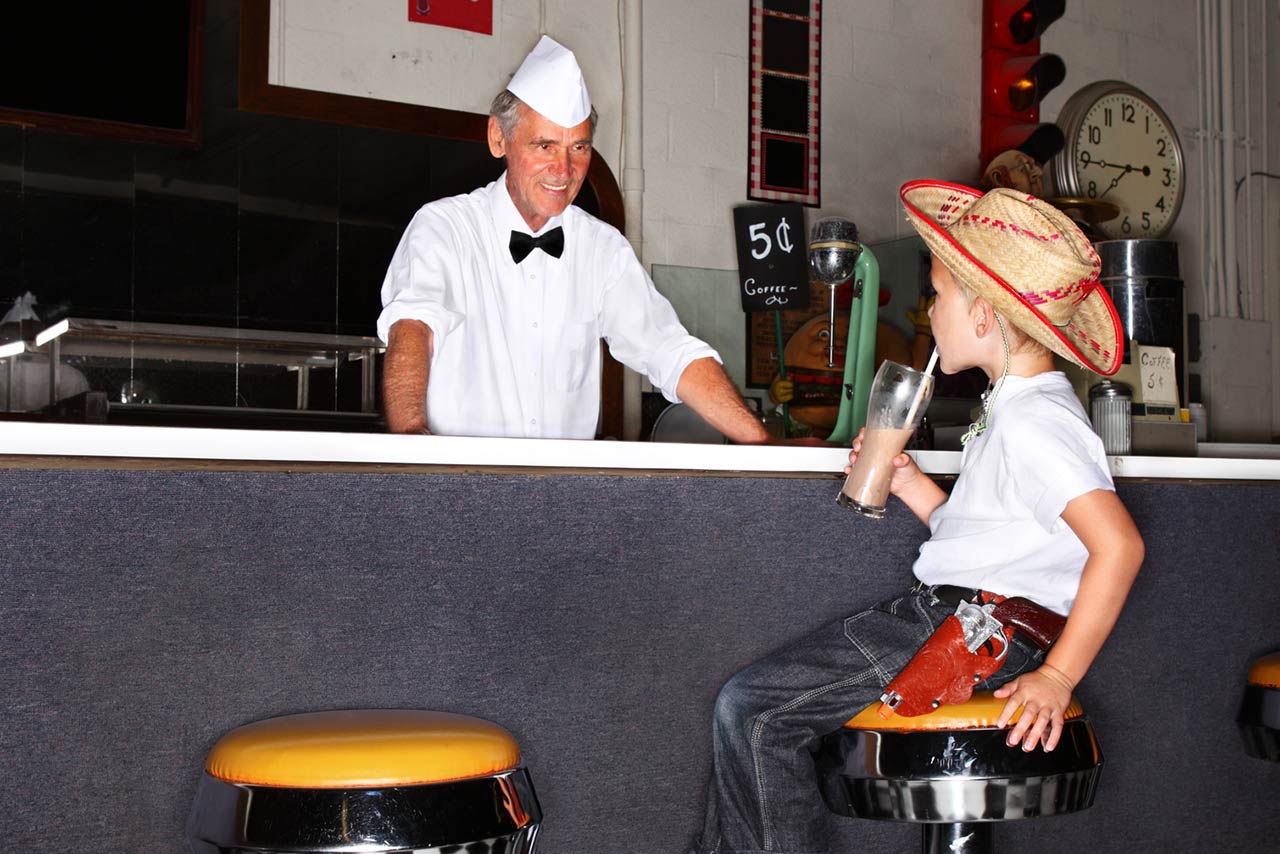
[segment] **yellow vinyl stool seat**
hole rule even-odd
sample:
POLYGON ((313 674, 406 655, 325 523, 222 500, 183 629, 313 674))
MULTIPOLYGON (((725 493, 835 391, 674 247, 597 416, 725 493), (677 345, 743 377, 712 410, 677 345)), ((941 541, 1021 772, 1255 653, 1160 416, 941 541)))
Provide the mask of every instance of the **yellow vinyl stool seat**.
POLYGON ((994 726, 1007 701, 987 692, 976 692, 967 703, 944 706, 926 715, 880 717, 879 702, 855 715, 838 731, 825 736, 815 757, 822 794, 831 811, 846 816, 914 822, 922 824, 923 851, 974 854, 994 851, 993 823, 1066 813, 1085 809, 1092 804, 1102 763, 1101 752, 1090 724, 1079 703, 1073 697, 1058 746, 1053 752, 1028 751, 1006 745, 1007 730, 994 726))
POLYGON ((533 851, 541 813, 515 737, 503 727, 478 718, 443 712, 412 710, 346 710, 289 715, 250 723, 226 733, 210 750, 187 829, 194 851, 206 854, 343 852, 428 852, 461 850, 502 854, 526 854, 533 851))
POLYGON ((1238 718, 1238 722, 1248 755, 1261 759, 1280 762, 1280 651, 1264 656, 1253 662, 1248 672, 1244 698, 1238 718))
MULTIPOLYGON (((888 718, 881 717, 879 713, 880 704, 876 703, 863 710, 844 724, 846 728, 860 730, 932 731, 943 730, 957 730, 994 727, 1008 700, 996 698, 992 692, 975 692, 969 701, 963 704, 945 705, 926 715, 907 717, 892 712, 888 718)), ((1084 713, 1077 699, 1072 697, 1064 716, 1068 720, 1082 717, 1084 713)), ((1011 718, 1010 725, 1015 724, 1021 717, 1022 709, 1018 709, 1011 718)))
POLYGON ((1247 678, 1248 684, 1275 689, 1280 689, 1280 652, 1275 652, 1260 658, 1251 665, 1247 678))

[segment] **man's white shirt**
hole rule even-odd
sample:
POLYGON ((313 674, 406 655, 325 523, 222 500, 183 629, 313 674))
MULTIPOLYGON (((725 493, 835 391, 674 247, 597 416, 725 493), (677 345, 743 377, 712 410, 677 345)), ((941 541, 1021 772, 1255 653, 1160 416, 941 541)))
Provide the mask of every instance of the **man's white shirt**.
POLYGON ((403 319, 421 320, 433 330, 433 347, 427 395, 428 429, 437 434, 553 438, 592 438, 595 434, 600 409, 601 339, 605 337, 615 358, 651 379, 667 399, 677 403, 676 387, 685 368, 698 357, 720 358, 708 344, 688 334, 668 301, 657 292, 624 236, 614 228, 574 206, 547 222, 533 237, 562 226, 566 245, 559 260, 536 248, 517 266, 508 251, 511 231, 531 233, 505 188, 505 173, 494 182, 471 193, 431 202, 417 212, 401 239, 384 280, 378 334, 386 342, 392 324, 403 319))

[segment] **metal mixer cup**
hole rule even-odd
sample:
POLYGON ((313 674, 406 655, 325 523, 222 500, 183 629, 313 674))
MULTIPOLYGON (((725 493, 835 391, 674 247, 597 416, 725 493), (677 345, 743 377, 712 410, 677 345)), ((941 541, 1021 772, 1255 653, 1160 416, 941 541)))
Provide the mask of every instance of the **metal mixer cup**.
POLYGON ((852 221, 838 217, 826 217, 812 225, 809 247, 809 261, 814 277, 829 287, 828 367, 835 368, 836 288, 843 282, 851 279, 853 288, 843 377, 837 421, 826 441, 849 445, 865 423, 874 364, 876 331, 879 296, 879 265, 873 253, 857 241, 857 227, 852 221))

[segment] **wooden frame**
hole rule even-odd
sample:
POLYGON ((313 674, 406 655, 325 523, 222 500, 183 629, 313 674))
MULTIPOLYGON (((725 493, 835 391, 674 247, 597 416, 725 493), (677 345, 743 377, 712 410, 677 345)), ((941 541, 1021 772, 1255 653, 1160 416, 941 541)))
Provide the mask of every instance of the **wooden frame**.
MULTIPOLYGON (((244 110, 377 129, 480 142, 486 142, 487 115, 274 85, 268 83, 269 55, 270 0, 242 0, 241 15, 239 74, 239 109, 244 110)), ((598 152, 592 159, 586 178, 598 201, 601 218, 621 231, 625 228, 624 204, 618 182, 598 152)), ((622 438, 622 365, 613 359, 602 342, 604 357, 602 374, 601 431, 604 436, 622 438)))
POLYGON ((14 124, 28 128, 113 138, 137 142, 172 145, 194 149, 201 144, 203 89, 204 17, 205 0, 191 0, 188 35, 186 115, 184 127, 180 130, 140 124, 5 107, 0 107, 0 124, 14 124))

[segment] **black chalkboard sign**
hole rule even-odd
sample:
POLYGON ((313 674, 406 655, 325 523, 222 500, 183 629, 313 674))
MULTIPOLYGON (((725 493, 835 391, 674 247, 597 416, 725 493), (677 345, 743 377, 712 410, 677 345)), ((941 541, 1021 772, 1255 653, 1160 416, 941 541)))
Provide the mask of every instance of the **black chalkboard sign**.
POLYGON ((803 211, 800 204, 779 205, 748 205, 734 208, 734 217, 740 289, 743 311, 759 311, 802 310, 808 307, 810 294, 803 211))

